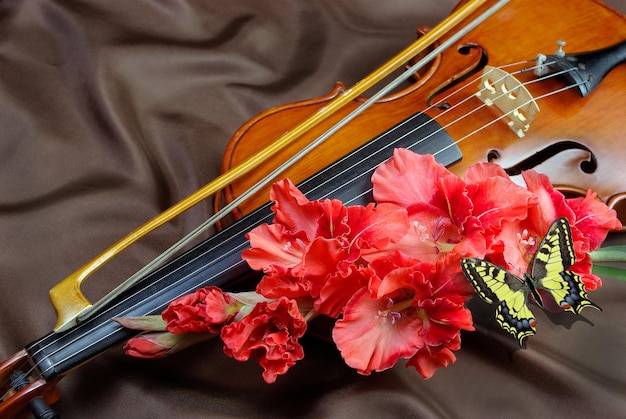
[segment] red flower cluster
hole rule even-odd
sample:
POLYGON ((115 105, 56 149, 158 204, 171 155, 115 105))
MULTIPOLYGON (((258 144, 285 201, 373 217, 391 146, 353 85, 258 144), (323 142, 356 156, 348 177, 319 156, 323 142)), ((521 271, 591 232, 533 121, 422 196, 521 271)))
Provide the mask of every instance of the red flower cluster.
POLYGON ((258 226, 247 235, 251 248, 242 252, 242 257, 253 269, 263 270, 266 275, 258 285, 257 292, 268 298, 278 298, 282 296, 291 298, 310 297, 314 299, 314 309, 319 313, 334 317, 338 316, 354 293, 369 282, 375 274, 365 261, 369 254, 379 253, 406 234, 408 221, 405 210, 394 205, 375 205, 346 207, 338 200, 309 201, 289 180, 284 180, 273 185, 270 197, 275 204, 273 208, 275 215, 273 224, 258 226))
POLYGON ((245 361, 252 357, 264 368, 263 377, 267 383, 273 383, 279 375, 284 373, 304 356, 303 349, 297 340, 305 334, 307 323, 300 311, 304 306, 299 308, 296 302, 284 297, 273 300, 269 300, 256 293, 227 293, 216 287, 210 286, 179 298, 170 303, 160 316, 118 318, 114 319, 125 327, 149 332, 130 339, 124 348, 128 355, 144 358, 156 358, 169 355, 196 343, 218 336, 224 341, 224 353, 240 361, 245 361))
MULTIPOLYGON (((458 349, 460 329, 473 330, 471 315, 463 304, 472 291, 459 270, 460 259, 465 253, 444 260, 445 251, 428 249, 425 253, 438 254, 442 259, 437 266, 437 257, 418 259, 415 252, 401 252, 402 245, 410 246, 410 232, 417 231, 426 236, 408 210, 394 202, 375 205, 346 207, 340 201, 326 200, 309 202, 291 182, 285 180, 274 185, 271 195, 276 215, 273 224, 260 226, 249 233, 251 248, 241 254, 253 269, 262 269, 265 274, 256 291, 266 297, 312 298, 315 311, 338 319, 333 334, 333 338, 348 365, 365 374, 386 369, 394 365, 399 358, 415 358, 412 362, 426 377, 431 375, 435 368, 425 368, 420 360, 428 358, 432 364, 444 365, 454 359, 448 348, 458 349)), ((429 217, 440 232, 430 236, 429 244, 442 241, 441 247, 454 248, 441 214, 432 211, 429 217)))
POLYGON ((584 198, 566 198, 550 184, 548 177, 531 170, 521 173, 526 187, 516 185, 499 165, 480 163, 469 168, 463 181, 433 161, 432 156, 419 156, 406 150, 396 150, 393 158, 379 167, 373 176, 374 196, 377 202, 390 202, 407 208, 414 229, 395 246, 408 255, 419 247, 424 253, 414 255, 422 260, 429 255, 435 257, 448 248, 452 254, 464 253, 473 257, 489 259, 494 263, 520 275, 526 271, 539 243, 554 220, 561 217, 567 218, 571 226, 577 262, 570 270, 578 273, 589 291, 601 285, 601 279, 592 274, 589 253, 599 247, 610 230, 621 229, 621 224, 614 211, 596 198, 596 194, 590 191, 584 198))
POLYGON ((614 213, 589 192, 585 198, 567 199, 550 185, 547 177, 531 171, 523 173, 524 187, 515 184, 499 166, 486 163, 472 166, 462 180, 432 158, 398 148, 392 158, 377 168, 372 178, 375 204, 348 207, 336 200, 309 201, 288 179, 276 183, 270 192, 275 216, 272 224, 261 225, 247 234, 251 247, 241 255, 251 267, 265 273, 255 293, 230 294, 211 287, 177 300, 162 314, 170 333, 208 332, 221 335, 227 355, 239 360, 254 358, 265 368, 264 379, 271 383, 304 355, 298 340, 306 331, 306 321, 319 313, 336 319, 332 336, 346 363, 363 374, 389 369, 401 358, 427 378, 456 359, 453 351, 460 349, 460 330, 473 330, 472 315, 464 305, 474 291, 461 271, 460 260, 466 257, 485 258, 514 272, 525 272, 538 244, 554 219, 565 216, 570 222, 577 263, 569 269, 579 274, 589 291, 599 286, 601 280, 592 273, 588 252, 598 248, 610 230, 622 228, 614 213))

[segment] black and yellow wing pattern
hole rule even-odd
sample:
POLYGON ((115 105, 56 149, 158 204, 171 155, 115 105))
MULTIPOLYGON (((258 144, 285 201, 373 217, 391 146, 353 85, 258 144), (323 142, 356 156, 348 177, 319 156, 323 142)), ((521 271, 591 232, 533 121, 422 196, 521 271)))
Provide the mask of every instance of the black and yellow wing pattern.
MULTIPOLYGON (((535 288, 547 291, 562 309, 579 314, 584 307, 590 305, 597 309, 601 309, 589 300, 584 285, 577 274, 567 269, 575 263, 575 255, 569 222, 566 218, 558 218, 550 227, 545 237, 540 244, 534 257, 531 274, 529 280, 535 288)), ((541 301, 536 302, 541 305, 541 301)))
POLYGON ((498 302, 496 313, 496 320, 501 327, 515 337, 521 346, 525 338, 534 334, 536 322, 532 312, 527 305, 530 291, 528 285, 525 281, 513 274, 487 261, 473 258, 465 258, 461 263, 463 271, 470 281, 479 296, 488 303, 498 302))
POLYGON ((539 290, 547 292, 561 308, 578 314, 585 306, 599 307, 588 299, 584 286, 578 275, 568 270, 575 262, 575 255, 569 223, 566 218, 558 218, 550 227, 546 235, 539 245, 531 265, 531 274, 525 274, 523 279, 504 269, 484 260, 473 258, 466 258, 461 261, 462 269, 480 297, 488 303, 498 302, 496 313, 496 319, 500 326, 515 337, 521 347, 525 339, 536 332, 536 320, 528 305, 530 294, 540 307, 544 306, 539 290))

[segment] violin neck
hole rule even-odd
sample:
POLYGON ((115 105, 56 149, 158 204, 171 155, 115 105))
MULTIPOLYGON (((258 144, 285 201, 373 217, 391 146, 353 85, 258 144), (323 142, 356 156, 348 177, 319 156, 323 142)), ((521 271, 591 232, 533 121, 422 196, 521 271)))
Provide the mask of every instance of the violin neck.
MULTIPOLYGON (((25 349, 47 381, 62 375, 136 333, 122 327, 111 319, 124 316, 142 316, 161 313, 172 300, 206 286, 232 287, 259 274, 252 271, 240 257, 241 252, 249 246, 244 234, 258 225, 271 222, 273 214, 268 203, 198 245, 139 281, 89 318, 64 332, 49 334, 28 345, 25 349)), ((363 205, 372 201, 370 177, 375 168, 391 156, 395 148, 407 148, 419 154, 433 154, 440 163, 448 166, 461 159, 461 152, 447 133, 433 120, 424 114, 416 114, 365 144, 348 156, 339 160, 298 185, 299 189, 311 200, 327 198, 341 199, 346 205, 363 205)))

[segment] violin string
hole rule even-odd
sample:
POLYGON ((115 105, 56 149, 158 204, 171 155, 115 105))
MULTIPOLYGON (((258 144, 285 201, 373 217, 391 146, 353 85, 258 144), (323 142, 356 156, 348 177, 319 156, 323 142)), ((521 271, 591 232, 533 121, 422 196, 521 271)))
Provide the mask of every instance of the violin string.
MULTIPOLYGON (((476 134, 482 130, 507 117, 511 112, 504 114, 484 125, 476 129, 457 140, 453 143, 432 154, 435 156, 457 145, 466 139, 476 134)), ((410 148, 415 146, 455 124, 460 122, 476 110, 475 109, 471 111, 445 125, 441 126, 439 129, 421 138, 415 143, 409 146, 410 148)), ((537 99, 541 99, 557 93, 577 87, 582 83, 579 84, 568 86, 562 89, 537 97, 537 99)), ((409 135, 422 128, 431 121, 428 121, 414 128, 411 132, 407 133, 403 136, 399 137, 390 143, 389 147, 396 143, 398 139, 409 135)), ((346 202, 346 205, 361 197, 369 193, 372 190, 370 189, 346 202)), ((324 183, 328 183, 344 173, 338 173, 324 183)), ((433 119, 435 120, 446 112, 452 109, 451 107, 433 119)), ((315 186, 312 190, 323 186, 323 182, 322 184, 315 186)), ((331 195, 337 191, 336 189, 327 193, 331 195)), ((495 99, 504 96, 509 93, 503 93, 495 99)), ((478 108, 484 108, 486 104, 481 104, 478 108)), ((380 149, 379 148, 374 154, 384 150, 380 149)), ((523 107, 529 103, 525 103, 520 106, 523 107)), ((467 100, 467 98, 460 101, 463 102, 467 100)), ((473 97, 475 95, 470 95, 469 98, 473 97)), ((363 162, 362 160, 357 165, 363 162)), ((350 169, 345 169, 344 172, 348 170, 350 169)))
MULTIPOLYGON (((424 125, 457 108, 472 98, 475 94, 470 95, 456 103, 449 108, 444 110, 436 117, 412 129, 411 132, 397 138, 393 141, 385 144, 373 154, 384 151, 406 136, 424 127, 424 125)), ((460 143, 470 137, 485 129, 498 121, 508 116, 508 114, 504 114, 467 134, 449 145, 434 153, 436 155, 460 143)), ((457 89, 435 103, 427 107, 422 111, 416 114, 420 114, 432 109, 438 105, 448 100, 477 81, 478 77, 457 88, 457 89)), ((475 109, 445 125, 441 127, 433 133, 421 138, 409 147, 413 147, 454 124, 458 123, 463 119, 477 110, 475 109)), ((534 100, 540 100, 552 95, 577 87, 584 83, 584 82, 573 85, 569 85, 563 88, 539 96, 534 100)), ((152 298, 174 286, 184 281, 189 277, 197 273, 197 271, 194 271, 176 281, 168 287, 162 289, 150 297, 152 298)), ((87 332, 79 336, 52 352, 51 355, 55 354, 84 337, 91 332, 87 332)), ((567 70, 562 72, 550 74, 542 77, 525 82, 523 85, 527 85, 539 81, 554 77, 570 70, 567 70)), ((38 371, 37 376, 41 376, 55 366, 67 361, 71 357, 67 357, 62 360, 54 364, 43 370, 38 371)), ((92 346, 114 334, 116 330, 87 345, 86 344, 85 348, 92 346)), ((121 315, 130 311, 145 303, 146 299, 137 302, 131 307, 122 312, 121 315)), ((370 193, 371 189, 345 202, 345 204, 349 204, 363 196, 370 193)), ((247 245, 247 242, 230 251, 231 255, 244 249, 247 245)), ((35 363, 26 374, 29 376, 40 366, 35 363)), ((52 342, 38 350, 32 354, 35 355, 49 347, 52 342)), ((123 303, 127 300, 133 297, 133 294, 110 308, 111 309, 123 303)), ((194 260, 202 257, 206 253, 215 249, 211 248, 206 250, 203 254, 198 255, 194 260)), ((220 271, 204 281, 207 282, 222 273, 220 271)), ((528 61, 510 64, 498 68, 509 67, 523 63, 528 61)), ((191 291, 196 288, 195 286, 181 293, 181 296, 191 291)), ((352 179, 348 183, 355 181, 361 176, 366 175, 364 173, 352 179)), ((532 70, 531 68, 516 71, 519 73, 532 70)), ((414 116, 404 121, 403 124, 407 123, 416 116, 414 116)), ((88 319, 82 324, 88 324, 94 319, 88 319)), ((392 127, 392 130, 398 129, 402 124, 392 127)), ((336 190, 327 193, 326 196, 331 196, 336 190)), ((323 183, 313 188, 312 190, 322 187, 323 183)), ((342 174, 337 172, 333 177, 337 177, 342 174)), ((9 390, 0 400, 4 399, 10 391, 9 390)), ((482 104, 477 108, 483 108, 486 104, 482 104)), ((347 156, 337 161, 339 162, 347 158, 347 156)), ((92 331, 96 329, 103 324, 96 326, 92 331)), ((213 262, 219 261, 219 259, 214 259, 213 262)), ((192 260, 187 263, 191 263, 192 260)), ((356 165, 360 163, 359 161, 356 165)), ((325 181, 329 182, 330 180, 325 181)))
MULTIPOLYGON (((513 111, 512 111, 496 118, 487 123, 462 137, 457 140, 455 140, 454 144, 449 145, 434 153, 436 155, 450 148, 451 146, 456 145, 464 141, 468 138, 476 134, 484 129, 505 118, 513 111)), ((534 100, 537 101, 562 92, 579 87, 587 83, 586 81, 582 81, 556 90, 536 97, 534 100)), ((531 102, 528 100, 527 104, 531 102)))

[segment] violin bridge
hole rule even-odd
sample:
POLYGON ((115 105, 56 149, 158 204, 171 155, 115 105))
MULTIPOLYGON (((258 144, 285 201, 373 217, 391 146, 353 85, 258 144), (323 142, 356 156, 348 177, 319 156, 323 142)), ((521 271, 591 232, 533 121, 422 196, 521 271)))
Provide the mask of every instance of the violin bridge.
POLYGON ((486 66, 483 71, 478 91, 475 95, 488 106, 495 105, 504 115, 507 120, 507 124, 516 135, 521 138, 529 128, 531 122, 538 113, 539 108, 535 100, 531 94, 520 81, 510 74, 500 69, 490 66, 486 66))

